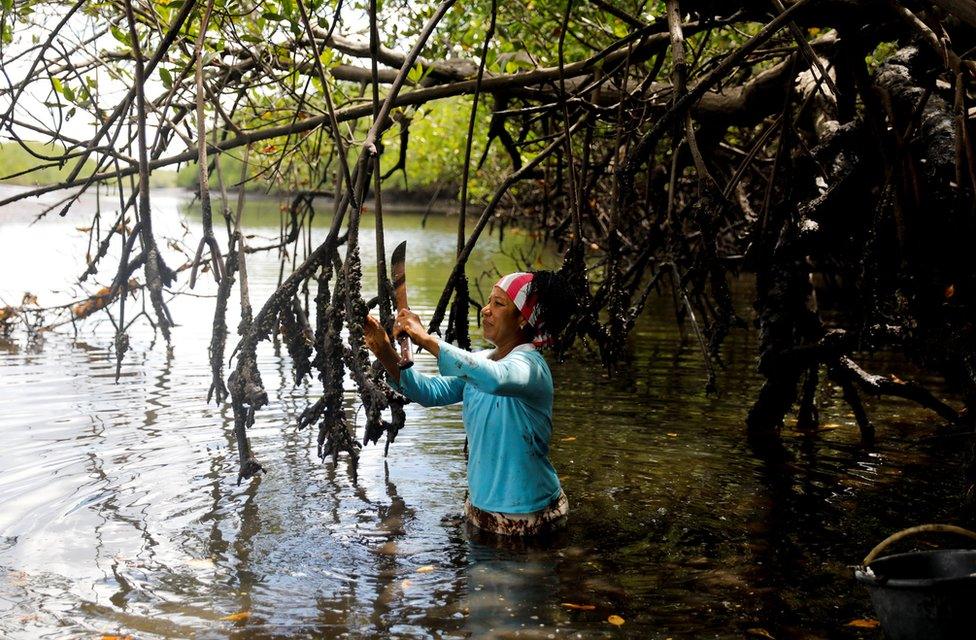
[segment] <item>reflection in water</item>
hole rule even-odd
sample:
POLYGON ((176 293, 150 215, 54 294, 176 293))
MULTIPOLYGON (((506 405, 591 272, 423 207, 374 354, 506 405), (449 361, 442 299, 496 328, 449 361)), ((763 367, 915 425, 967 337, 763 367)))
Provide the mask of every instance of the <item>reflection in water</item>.
POLYGON ((472 541, 469 548, 468 593, 464 600, 467 617, 464 629, 474 637, 505 637, 510 632, 522 629, 545 629, 546 623, 541 621, 541 613, 548 622, 550 617, 545 614, 552 604, 550 600, 551 594, 560 592, 555 560, 543 551, 536 557, 515 553, 507 554, 498 549, 472 541))
MULTIPOLYGON (((287 354, 262 343, 257 354, 271 400, 250 431, 251 443, 269 472, 238 487, 231 410, 204 403, 210 372, 207 354, 212 298, 179 298, 171 305, 178 324, 172 350, 152 346, 152 330, 136 334, 115 384, 111 326, 94 322, 47 338, 42 346, 0 339, 0 604, 0 637, 20 638, 116 635, 258 639, 278 637, 696 637, 741 638, 746 629, 767 629, 776 637, 856 637, 845 621, 873 615, 845 569, 886 533, 923 520, 951 520, 960 451, 951 438, 934 437, 932 418, 909 404, 891 400, 868 407, 880 428, 877 446, 865 450, 838 391, 820 398, 824 430, 803 436, 787 425, 779 451, 756 450, 744 439, 743 417, 756 390, 754 334, 737 332, 727 342, 716 395, 703 393, 705 373, 695 344, 682 344, 667 298, 652 308, 634 331, 632 359, 609 376, 585 350, 552 369, 557 385, 552 458, 571 503, 570 526, 554 538, 513 545, 466 530, 459 521, 465 490, 464 435, 457 407, 423 409, 409 404, 407 424, 385 459, 382 445, 364 448, 356 474, 344 457, 335 465, 317 460, 312 430, 297 430, 296 417, 319 391, 311 381, 295 386, 287 354), (606 622, 610 614, 624 618, 620 628, 606 622)), ((422 316, 428 315, 452 262, 456 221, 432 216, 421 230, 418 216, 387 216, 387 243, 409 240, 411 299, 422 316)), ((31 229, 16 219, 0 225, 0 274, 20 273, 38 242, 58 248, 57 274, 74 273, 84 249, 60 224, 40 223, 31 229)), ((255 302, 268 295, 278 280, 278 256, 253 255, 248 263, 255 302)), ((0 294, 8 298, 61 286, 49 273, 24 273, 22 283, 0 277, 0 294)), ((269 237, 277 233, 277 204, 257 202, 245 221, 250 232, 269 237)), ((157 198, 161 233, 181 234, 174 198, 157 198)), ((472 275, 486 271, 502 252, 486 243, 472 259, 472 275)), ((362 432, 363 416, 348 379, 346 408, 362 432)), ((312 230, 312 242, 322 237, 329 220, 323 209, 312 230)), ((375 264, 370 238, 362 238, 363 265, 375 264)), ((419 356, 415 366, 428 373, 437 369, 432 357, 419 356)), ((505 244, 526 240, 512 232, 505 244)))

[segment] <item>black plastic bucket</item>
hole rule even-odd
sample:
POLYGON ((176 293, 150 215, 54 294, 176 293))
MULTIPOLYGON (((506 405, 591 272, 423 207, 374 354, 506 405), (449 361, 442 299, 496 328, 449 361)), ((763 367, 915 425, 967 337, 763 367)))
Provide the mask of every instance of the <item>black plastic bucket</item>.
POLYGON ((891 640, 959 640, 976 638, 976 551, 955 549, 905 553, 879 558, 865 569, 859 568, 854 572, 857 580, 869 588, 872 602, 886 636, 891 640))
POLYGON ((970 640, 976 637, 976 550, 954 549, 910 552, 876 558, 883 547, 908 535, 924 531, 935 531, 961 533, 965 530, 945 525, 921 525, 894 535, 878 546, 855 571, 856 580, 868 587, 873 605, 886 637, 891 640, 970 640))

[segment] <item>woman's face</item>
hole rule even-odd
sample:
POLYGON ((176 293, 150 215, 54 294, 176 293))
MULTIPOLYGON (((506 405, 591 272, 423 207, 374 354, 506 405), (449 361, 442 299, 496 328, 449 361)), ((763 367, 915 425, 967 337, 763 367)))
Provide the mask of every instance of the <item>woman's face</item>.
POLYGON ((496 346, 505 344, 515 340, 521 341, 522 335, 522 318, 520 312, 506 293, 496 285, 492 290, 486 305, 481 309, 483 332, 485 339, 496 346))

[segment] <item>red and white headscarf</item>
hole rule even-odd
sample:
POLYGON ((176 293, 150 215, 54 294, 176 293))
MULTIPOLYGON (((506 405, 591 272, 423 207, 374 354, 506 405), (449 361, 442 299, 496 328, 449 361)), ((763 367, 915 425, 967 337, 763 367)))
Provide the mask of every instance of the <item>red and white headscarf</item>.
POLYGON ((551 341, 550 337, 542 332, 538 324, 538 310, 537 306, 538 298, 533 289, 532 281, 535 275, 525 272, 516 272, 502 277, 495 285, 503 290, 513 302, 526 322, 536 330, 536 336, 532 343, 538 347, 549 345, 551 341))

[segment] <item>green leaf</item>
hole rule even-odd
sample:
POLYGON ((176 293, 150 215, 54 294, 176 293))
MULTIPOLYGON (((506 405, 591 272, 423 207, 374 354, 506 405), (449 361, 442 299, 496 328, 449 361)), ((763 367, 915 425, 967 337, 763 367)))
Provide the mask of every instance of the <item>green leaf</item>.
POLYGON ((129 35, 116 26, 112 25, 110 28, 111 32, 116 39, 127 46, 131 46, 131 40, 129 35))
POLYGON ((270 21, 277 22, 284 20, 284 16, 278 13, 271 11, 266 11, 261 14, 263 18, 270 21))
POLYGON ((164 87, 168 89, 172 87, 173 81, 172 75, 168 69, 164 67, 160 66, 159 71, 160 79, 162 80, 164 87))
POLYGON ((5 13, 11 11, 13 7, 13 0, 0 0, 0 5, 5 13))
POLYGON ((334 56, 333 50, 327 48, 322 50, 320 54, 319 59, 321 63, 324 68, 328 68, 332 61, 334 56))
POLYGON ((51 82, 54 88, 55 92, 60 93, 58 94, 63 94, 63 85, 60 79, 56 78, 51 78, 51 82))
POLYGON ((423 78, 424 74, 424 70, 421 64, 418 63, 408 72, 407 79, 411 84, 416 84, 423 78))
POLYGON ((68 85, 63 85, 61 92, 68 101, 74 102, 76 98, 74 90, 68 85))

